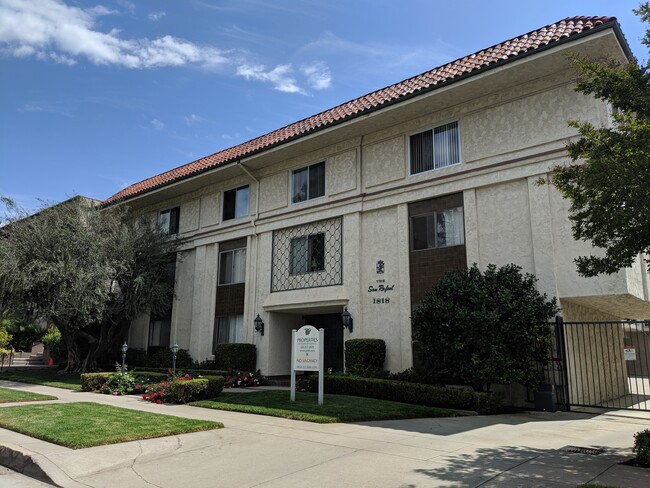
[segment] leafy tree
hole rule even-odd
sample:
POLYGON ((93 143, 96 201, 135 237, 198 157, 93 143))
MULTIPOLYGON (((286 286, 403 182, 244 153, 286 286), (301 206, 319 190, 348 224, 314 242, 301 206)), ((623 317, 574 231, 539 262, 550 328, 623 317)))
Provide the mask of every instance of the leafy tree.
MULTIPOLYGON (((625 66, 614 63, 601 63, 578 57, 575 62, 580 76, 576 90, 610 103, 614 110, 612 127, 597 127, 587 122, 571 121, 570 125, 578 129, 582 138, 567 145, 568 152, 573 161, 583 163, 555 168, 551 181, 571 203, 570 216, 574 239, 589 240, 595 246, 604 250, 604 256, 580 256, 575 260, 580 274, 584 276, 595 276, 602 273, 611 274, 631 265, 639 254, 645 255, 644 259, 650 271, 650 156, 650 64, 641 64, 634 58, 625 66)), ((650 6, 646 1, 635 11, 646 23, 650 21, 650 6)), ((644 44, 650 48, 650 30, 646 30, 644 44)))
POLYGON ((546 295, 538 292, 535 285, 537 279, 531 274, 522 275, 520 266, 511 264, 498 268, 491 263, 483 274, 475 264, 470 269, 450 271, 441 280, 426 296, 412 315, 413 336, 417 343, 420 358, 431 375, 439 381, 452 381, 473 386, 478 391, 489 391, 493 383, 518 383, 534 386, 540 381, 538 364, 548 359, 550 348, 550 329, 547 323, 558 310, 555 297, 549 300, 546 295))
POLYGON ((26 351, 31 348, 32 344, 41 340, 44 333, 43 328, 35 322, 21 318, 6 309, 0 309, 0 328, 4 327, 12 336, 12 346, 17 351, 26 351))
POLYGON ((83 372, 95 370, 98 358, 109 350, 115 341, 124 341, 131 320, 146 311, 160 313, 171 304, 172 289, 167 279, 167 268, 176 258, 177 242, 146 221, 132 219, 125 208, 112 207, 102 210, 83 197, 76 197, 65 202, 42 210, 30 217, 5 198, 10 217, 10 224, 0 228, 0 302, 6 308, 30 316, 41 317, 54 324, 61 333, 63 345, 67 352, 67 372, 83 372))

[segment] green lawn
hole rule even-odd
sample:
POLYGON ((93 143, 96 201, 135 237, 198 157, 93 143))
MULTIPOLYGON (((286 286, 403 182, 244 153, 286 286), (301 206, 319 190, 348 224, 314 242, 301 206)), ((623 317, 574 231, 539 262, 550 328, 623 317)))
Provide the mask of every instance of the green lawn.
POLYGON ((52 396, 33 393, 17 390, 5 388, 0 387, 0 403, 19 402, 37 401, 46 400, 56 400, 57 397, 52 396))
POLYGON ((0 408, 0 427, 22 433, 32 437, 75 449, 193 432, 222 428, 223 424, 216 422, 195 420, 159 414, 155 414, 87 402, 78 403, 30 405, 16 406, 0 408))
POLYGON ((72 390, 81 391, 80 376, 77 374, 59 374, 54 370, 20 370, 6 369, 0 373, 0 380, 6 380, 62 388, 72 390))
POLYGON ((288 391, 259 391, 248 393, 235 393, 224 391, 215 399, 191 403, 192 406, 266 415, 320 423, 347 422, 412 418, 437 417, 445 417, 458 416, 457 412, 449 410, 360 397, 337 395, 324 395, 324 401, 322 406, 318 406, 318 394, 297 392, 295 404, 290 401, 288 391))

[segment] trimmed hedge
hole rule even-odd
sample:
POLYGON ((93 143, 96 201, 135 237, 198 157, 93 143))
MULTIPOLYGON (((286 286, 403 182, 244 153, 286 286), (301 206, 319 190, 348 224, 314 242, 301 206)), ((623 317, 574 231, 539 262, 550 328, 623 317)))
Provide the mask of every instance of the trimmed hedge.
POLYGON ((230 368, 239 371, 256 371, 256 348, 255 344, 239 343, 216 344, 214 353, 215 357, 214 364, 215 368, 219 370, 226 370, 230 368))
MULTIPOLYGON (((482 415, 499 413, 502 409, 503 400, 501 395, 416 383, 350 376, 335 376, 325 375, 324 380, 325 393, 367 397, 437 407, 441 407, 475 411, 482 415)), ((311 375, 310 380, 310 391, 317 391, 318 385, 318 375, 311 375)))
MULTIPOLYGON (((224 377, 219 375, 205 375, 200 378, 196 378, 192 380, 175 381, 171 383, 170 389, 174 399, 182 403, 198 400, 216 397, 224 388, 224 377)), ((85 373, 81 375, 81 380, 82 390, 88 392, 99 391, 101 387, 114 373, 112 372, 98 372, 94 373, 85 373)), ((132 372, 138 381, 147 384, 152 384, 166 381, 168 377, 167 373, 147 371, 132 372)))
MULTIPOLYGON (((80 375, 82 390, 88 392, 99 391, 101 387, 115 372, 96 372, 92 373, 84 373, 80 375)), ((139 383, 149 384, 166 380, 168 376, 167 373, 146 371, 129 371, 136 379, 139 383)))
POLYGON ((224 378, 220 376, 210 376, 189 380, 175 381, 170 384, 168 393, 171 400, 176 403, 184 403, 216 397, 223 389, 224 383, 224 378))
POLYGON ((348 373, 353 375, 368 376, 375 376, 378 371, 383 372, 383 368, 386 355, 386 345, 384 340, 369 338, 362 338, 360 339, 350 339, 345 342, 345 368, 348 373))
MULTIPOLYGON (((226 370, 199 369, 189 368, 177 368, 177 374, 183 374, 188 373, 193 376, 199 375, 206 376, 225 376, 230 373, 226 370)), ((171 374, 171 368, 136 367, 131 370, 134 374, 140 375, 154 372, 166 375, 171 374)))

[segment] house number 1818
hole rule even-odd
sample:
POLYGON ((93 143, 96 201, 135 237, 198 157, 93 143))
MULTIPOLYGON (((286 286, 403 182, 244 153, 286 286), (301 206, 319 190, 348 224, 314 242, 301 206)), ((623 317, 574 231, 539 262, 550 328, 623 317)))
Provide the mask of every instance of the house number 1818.
POLYGON ((373 298, 373 304, 386 304, 390 303, 390 298, 373 298))

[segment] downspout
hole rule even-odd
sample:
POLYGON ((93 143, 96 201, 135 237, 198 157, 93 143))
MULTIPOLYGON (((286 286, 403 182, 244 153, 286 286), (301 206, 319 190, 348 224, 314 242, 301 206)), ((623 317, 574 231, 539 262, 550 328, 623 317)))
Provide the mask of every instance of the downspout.
POLYGON ((251 222, 253 229, 253 234, 255 237, 255 243, 256 249, 254 255, 254 261, 252 271, 252 283, 253 288, 251 296, 252 296, 252 303, 249 301, 249 307, 252 311, 250 313, 252 317, 256 313, 252 308, 256 306, 257 300, 257 274, 259 251, 259 240, 256 228, 256 221, 259 216, 260 188, 260 182, 243 164, 240 159, 238 162, 239 167, 255 182, 257 187, 255 213, 251 222))

